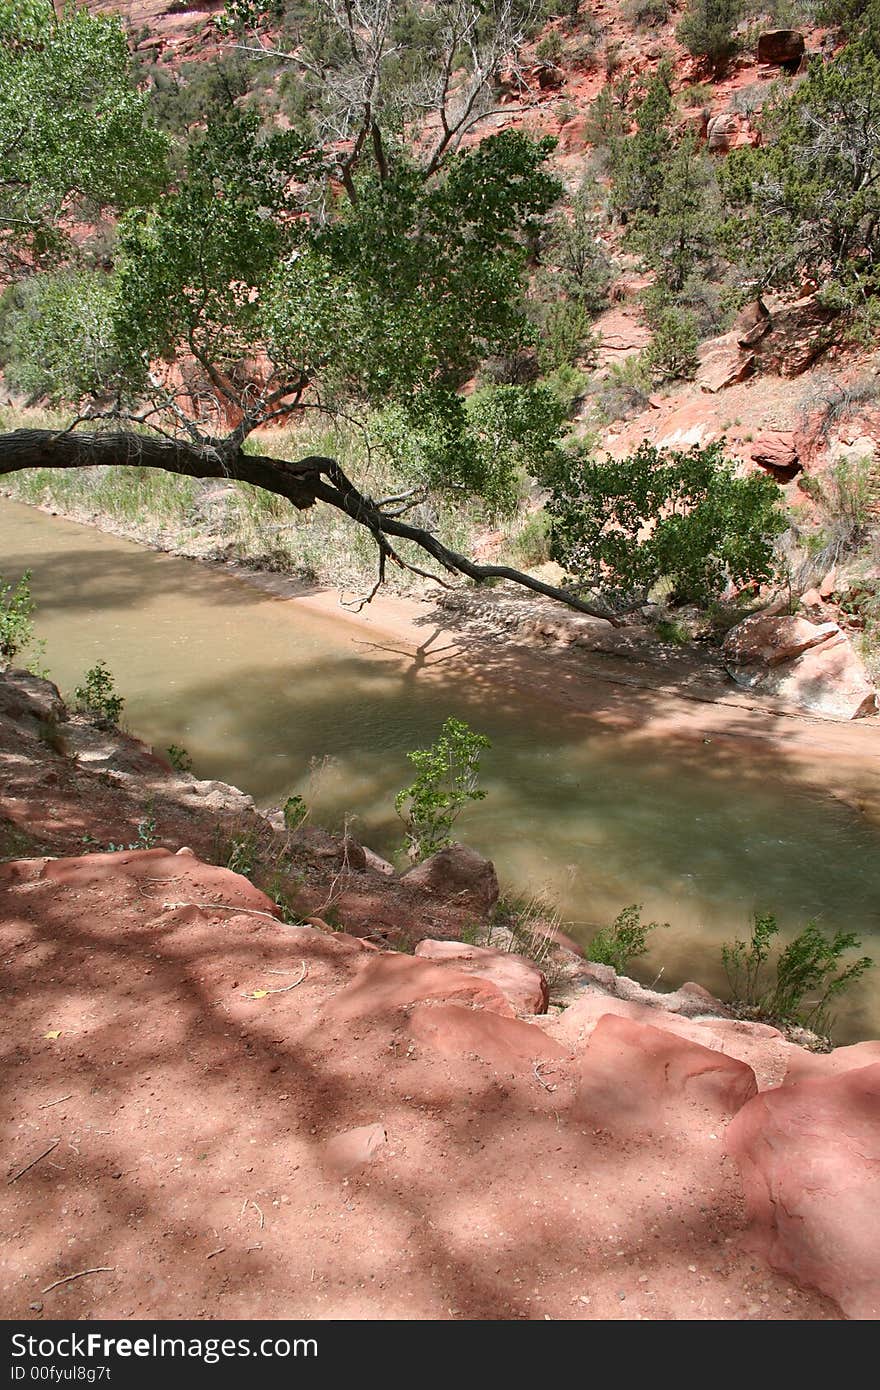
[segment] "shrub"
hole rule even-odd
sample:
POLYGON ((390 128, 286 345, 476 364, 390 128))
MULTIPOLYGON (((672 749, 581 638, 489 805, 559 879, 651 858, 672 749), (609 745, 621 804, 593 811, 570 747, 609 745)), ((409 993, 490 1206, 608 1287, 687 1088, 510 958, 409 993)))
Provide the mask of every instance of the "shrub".
POLYGON ((641 28, 657 27, 666 23, 670 13, 670 7, 669 0, 625 0, 622 10, 624 18, 630 23, 641 28))
POLYGON ((11 662, 17 654, 33 642, 33 621, 34 603, 30 588, 31 570, 26 570, 16 583, 6 582, 0 574, 0 657, 6 662, 11 662))
POLYGON ((176 744, 172 744, 166 750, 170 764, 174 770, 184 773, 191 773, 193 769, 192 759, 186 749, 176 744))
POLYGON ((117 728, 125 701, 123 697, 117 693, 114 678, 103 660, 99 660, 86 674, 83 685, 76 687, 74 691, 75 708, 100 726, 108 728, 117 728))
POLYGON ((307 804, 301 796, 295 794, 288 797, 283 805, 282 812, 286 829, 292 833, 300 828, 309 814, 307 804))
POLYGON ((629 459, 601 461, 573 453, 561 453, 555 474, 550 480, 551 551, 577 587, 596 590, 613 606, 636 606, 662 578, 670 583, 673 599, 707 604, 732 582, 739 585, 767 580, 774 573, 774 540, 786 527, 778 485, 761 473, 739 479, 723 456, 721 443, 685 451, 661 451, 645 441, 629 459))
POLYGON ((734 32, 744 13, 743 0, 689 0, 688 7, 675 32, 679 40, 694 57, 706 57, 716 71, 721 70, 738 47, 734 32))
POLYGON ((600 929, 591 940, 587 954, 589 960, 610 966, 619 974, 625 974, 632 961, 647 953, 649 934, 660 927, 668 927, 668 923, 660 924, 656 922, 641 923, 641 905, 633 904, 623 909, 610 926, 600 929))
POLYGON ((652 341, 641 357, 645 367, 657 382, 692 379, 695 374, 698 362, 697 351, 699 343, 699 334, 695 315, 689 310, 670 304, 659 310, 654 318, 652 341))
POLYGON ((477 788, 481 752, 491 746, 488 738, 475 732, 464 722, 450 717, 443 723, 439 739, 429 748, 410 752, 406 755, 416 768, 418 775, 412 783, 397 794, 394 806, 406 829, 406 846, 409 857, 414 860, 423 859, 450 844, 452 827, 467 802, 484 799, 486 792, 477 788))
POLYGON ((570 300, 557 302, 548 306, 544 317, 538 349, 538 360, 542 373, 549 374, 560 368, 573 365, 576 360, 591 360, 595 358, 598 341, 592 330, 592 315, 581 303, 570 300))
POLYGON ((747 942, 738 939, 722 948, 722 960, 734 1002, 761 1016, 780 1022, 806 1026, 827 1036, 833 1023, 830 1010, 833 1003, 874 965, 870 957, 861 957, 842 967, 842 957, 862 944, 854 933, 839 931, 828 937, 813 920, 784 948, 777 958, 774 982, 764 990, 762 980, 772 943, 780 931, 775 916, 755 914, 751 938, 747 942))

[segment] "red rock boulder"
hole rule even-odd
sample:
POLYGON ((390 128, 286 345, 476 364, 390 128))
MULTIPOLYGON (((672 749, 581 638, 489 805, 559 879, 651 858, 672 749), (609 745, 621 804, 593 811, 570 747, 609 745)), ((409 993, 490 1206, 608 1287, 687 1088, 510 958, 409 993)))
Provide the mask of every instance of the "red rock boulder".
POLYGON ((452 941, 441 941, 431 939, 420 942, 414 956, 439 962, 451 962, 454 968, 490 981, 505 995, 518 1014, 542 1014, 546 1012, 549 1000, 547 981, 543 973, 534 962, 518 954, 452 941))
POLYGON ((456 907, 472 911, 478 919, 485 917, 492 911, 499 897, 499 885, 493 864, 475 851, 461 844, 453 844, 426 859, 403 876, 401 882, 409 887, 418 889, 456 907))
POLYGON ((742 1174, 750 1226, 749 1243, 770 1265, 805 1286, 815 1287, 836 1300, 847 1316, 860 1319, 880 1318, 880 1063, 829 1077, 804 1081, 760 1094, 741 1110, 727 1130, 724 1150, 734 1158, 742 1174))

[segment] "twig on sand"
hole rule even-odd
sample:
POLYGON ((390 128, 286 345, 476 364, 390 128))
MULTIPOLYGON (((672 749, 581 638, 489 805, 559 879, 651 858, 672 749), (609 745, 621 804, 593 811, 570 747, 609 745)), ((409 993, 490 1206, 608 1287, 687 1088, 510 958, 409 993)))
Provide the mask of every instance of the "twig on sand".
POLYGON ((188 902, 163 902, 161 906, 163 910, 175 910, 183 908, 194 908, 204 910, 225 910, 243 914, 258 915, 269 919, 277 924, 281 920, 272 913, 243 906, 218 903, 188 902))
POLYGON ((41 1110, 46 1108, 50 1108, 67 1100, 72 1098, 72 1092, 55 1100, 43 1104, 37 1107, 37 1108, 41 1110))
POLYGON ((227 1247, 223 1246, 207 1254, 206 1259, 211 1259, 225 1251, 227 1247))
POLYGON ((308 973, 307 967, 305 961, 301 961, 301 973, 297 980, 289 985, 266 991, 268 994, 280 994, 294 989, 304 981, 308 973))
POLYGON ((14 1176, 8 1179, 8 1185, 11 1185, 34 1167, 44 1158, 56 1148, 61 1141, 60 1137, 51 1142, 48 1147, 29 1163, 14 1174, 14 1176))
POLYGON ((115 1272, 115 1267, 96 1267, 83 1270, 64 1277, 55 1281, 40 1291, 45 1294, 62 1285, 89 1275, 95 1274, 101 1272, 115 1272))
POLYGON ((533 1067, 533 1071, 536 1079, 543 1088, 549 1092, 555 1091, 556 1086, 547 1082, 541 1074, 541 1069, 547 1064, 543 1062, 536 1062, 533 1067))

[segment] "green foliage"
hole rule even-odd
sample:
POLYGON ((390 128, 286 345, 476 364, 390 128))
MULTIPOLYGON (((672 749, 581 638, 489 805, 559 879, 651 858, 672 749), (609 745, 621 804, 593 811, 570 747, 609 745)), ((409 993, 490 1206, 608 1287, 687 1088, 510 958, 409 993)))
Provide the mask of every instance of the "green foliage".
POLYGON ((828 937, 813 920, 782 950, 777 959, 773 983, 763 988, 764 969, 779 928, 775 916, 756 914, 750 939, 746 942, 738 939, 722 948, 722 960, 734 1002, 740 1003, 769 1019, 787 1023, 797 1023, 827 1035, 832 1025, 831 1008, 840 995, 860 979, 873 964, 872 958, 862 957, 841 967, 846 953, 859 949, 861 942, 855 933, 838 931, 828 937))
POLYGON ((193 764, 191 756, 184 747, 176 744, 172 744, 166 749, 169 761, 173 769, 181 773, 192 773, 193 769, 193 764))
POLYGON ((633 961, 648 952, 648 936, 655 930, 668 927, 668 923, 641 923, 641 905, 633 904, 623 909, 610 926, 600 929, 591 940, 587 953, 589 960, 610 966, 619 974, 625 974, 633 961))
POLYGON ((75 688, 73 693, 76 709, 100 726, 112 729, 118 727, 125 700, 116 690, 114 677, 103 660, 99 660, 86 674, 82 685, 75 688))
POLYGON ((745 10, 744 0, 689 0, 685 14, 677 28, 676 33, 679 40, 694 57, 706 57, 716 71, 722 70, 738 46, 734 31, 744 16, 745 10))
POLYGON ((653 334, 651 342, 642 355, 643 364, 652 378, 660 383, 681 379, 691 379, 695 374, 698 362, 697 351, 699 343, 699 332, 696 318, 692 311, 681 308, 667 300, 660 303, 648 316, 653 334))
POLYGON ((739 479, 723 457, 723 445, 664 452, 645 442, 628 459, 602 462, 572 454, 563 455, 556 475, 549 480, 552 495, 548 503, 553 554, 579 588, 592 588, 613 602, 628 606, 643 600, 661 577, 670 583, 676 598, 706 604, 729 585, 765 581, 773 572, 773 540, 786 526, 779 487, 763 474, 739 479))
POLYGON ((627 244, 641 255, 647 265, 657 272, 659 284, 676 298, 681 294, 689 278, 699 269, 714 270, 718 255, 718 224, 720 215, 714 162, 693 135, 678 141, 670 150, 656 194, 655 203, 650 211, 640 210, 635 213, 627 232, 627 244))
POLYGON ((106 392, 114 393, 120 382, 121 368, 116 332, 118 286, 112 276, 100 271, 67 271, 54 275, 35 276, 15 287, 15 295, 5 314, 0 342, 0 356, 11 386, 33 397, 45 396, 54 403, 106 392))
POLYGON ((292 833, 300 828, 308 816, 309 812, 305 801, 300 795, 294 794, 286 799, 282 808, 284 823, 287 830, 292 833))
POLYGON ((732 214, 724 232, 732 256, 745 263, 748 279, 744 293, 767 287, 786 289, 805 280, 819 286, 831 307, 873 322, 880 261, 880 58, 866 42, 852 44, 830 62, 812 61, 806 78, 765 110, 762 125, 765 135, 761 147, 733 151, 721 172, 722 189, 732 214))
POLYGON ((31 571, 27 569, 16 582, 6 581, 0 573, 0 656, 6 663, 10 662, 22 651, 32 644, 34 628, 33 622, 34 602, 30 589, 31 571))
POLYGON ((396 795, 395 808, 406 829, 406 846, 410 859, 421 860, 450 844, 452 827, 467 803, 483 799, 487 792, 477 787, 482 751, 492 746, 487 738, 474 732, 465 722, 449 717, 443 724, 439 738, 427 749, 415 750, 406 755, 418 771, 415 780, 396 795))
POLYGON ((625 0, 621 10, 624 17, 629 23, 641 28, 650 28, 662 26, 667 22, 670 12, 670 0, 625 0))
POLYGON ((125 208, 153 199, 162 182, 167 144, 165 138, 148 125, 145 97, 133 85, 126 37, 118 18, 90 15, 86 9, 65 5, 57 15, 51 0, 2 0, 0 7, 0 148, 3 152, 3 175, 0 190, 0 259, 31 264, 55 257, 70 249, 65 225, 93 217, 105 210, 125 208))
POLYGON ((656 211, 665 176, 665 169, 673 144, 672 126, 673 106, 671 87, 671 70, 667 64, 662 64, 645 85, 633 114, 635 128, 630 134, 627 121, 622 122, 616 117, 613 105, 605 111, 594 112, 594 119, 605 119, 608 124, 608 157, 612 179, 611 204, 614 210, 626 220, 638 211, 650 214, 656 211))

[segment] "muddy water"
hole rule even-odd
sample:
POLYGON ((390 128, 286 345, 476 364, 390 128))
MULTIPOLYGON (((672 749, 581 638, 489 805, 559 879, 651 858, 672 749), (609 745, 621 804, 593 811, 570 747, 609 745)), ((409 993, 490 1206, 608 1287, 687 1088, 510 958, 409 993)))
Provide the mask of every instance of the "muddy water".
MULTIPOLYGON (((30 567, 49 674, 68 693, 99 657, 107 661, 125 698, 126 725, 160 749, 177 742, 190 752, 198 775, 229 780, 269 805, 296 791, 306 797, 317 821, 336 825, 350 812, 355 834, 381 852, 391 852, 401 836, 392 805, 394 793, 409 779, 406 750, 430 743, 449 713, 491 736, 492 748, 483 761, 488 798, 461 817, 459 835, 494 858, 502 878, 519 891, 550 893, 583 938, 629 903, 640 902, 649 918, 668 922, 638 973, 673 985, 688 977, 716 986, 720 942, 744 930, 753 909, 773 910, 789 930, 816 916, 825 927, 858 930, 880 960, 880 831, 844 804, 798 782, 783 761, 722 752, 718 740, 675 751, 659 743, 633 743, 588 720, 461 676, 427 674, 400 643, 305 611, 235 578, 0 499, 0 572, 11 577, 30 567)), ((841 1014, 839 1038, 880 1035, 880 966, 841 1014)))

